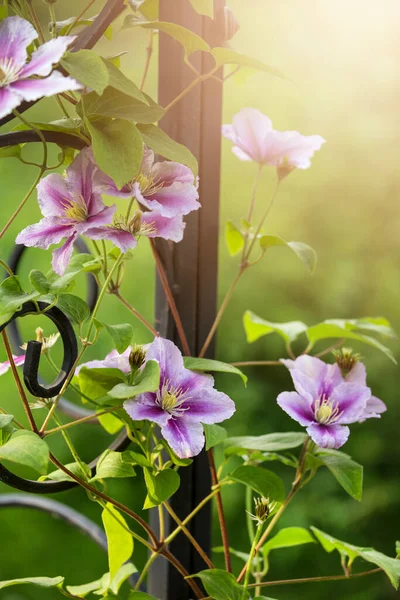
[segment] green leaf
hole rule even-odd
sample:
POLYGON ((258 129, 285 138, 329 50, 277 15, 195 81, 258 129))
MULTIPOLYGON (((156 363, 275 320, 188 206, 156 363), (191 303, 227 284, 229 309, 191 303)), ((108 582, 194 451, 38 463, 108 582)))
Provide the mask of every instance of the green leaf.
POLYGON ((49 455, 49 450, 46 442, 33 432, 24 430, 18 430, 13 433, 8 441, 0 447, 0 460, 6 459, 12 462, 30 467, 40 474, 46 474, 48 465, 49 455))
POLYGON ((129 560, 133 552, 134 545, 132 536, 129 532, 127 524, 124 518, 119 512, 111 503, 108 502, 102 513, 102 519, 107 538, 108 548, 108 554, 110 575, 111 581, 124 563, 129 560))
POLYGON ((131 343, 133 335, 133 327, 129 324, 108 325, 104 322, 104 327, 113 340, 117 351, 121 354, 126 350, 131 343))
POLYGON ((41 294, 46 294, 50 292, 51 285, 44 273, 39 270, 32 270, 29 274, 29 279, 34 288, 41 294))
POLYGON ((276 599, 269 597, 262 596, 258 596, 253 599, 255 600, 276 600, 276 599))
POLYGON ((282 502, 285 497, 285 489, 282 480, 273 472, 261 467, 246 465, 248 466, 242 465, 229 474, 229 478, 234 481, 241 483, 249 487, 264 497, 274 501, 282 502))
POLYGON ((155 597, 143 592, 141 592, 131 591, 129 597, 128 595, 128 600, 157 600, 155 597))
POLYGON ((268 555, 272 550, 277 549, 291 547, 309 543, 315 543, 315 540, 308 530, 300 527, 289 527, 281 530, 272 538, 265 543, 261 550, 265 561, 263 566, 267 566, 268 555))
POLYGON ((294 321, 283 323, 274 323, 263 319, 251 311, 247 310, 244 315, 243 320, 245 330, 248 343, 252 343, 261 337, 272 333, 276 333, 282 337, 285 341, 290 343, 297 339, 301 334, 307 331, 307 325, 299 321, 294 321))
POLYGON ((100 457, 96 469, 96 475, 92 479, 92 481, 110 478, 121 478, 134 477, 136 474, 132 466, 124 460, 124 453, 117 452, 110 450, 106 450, 100 457))
POLYGON ((91 592, 104 597, 105 593, 107 598, 111 597, 108 593, 117 594, 122 585, 133 573, 137 572, 136 567, 131 562, 123 564, 111 581, 110 573, 105 573, 100 579, 78 586, 67 586, 67 591, 74 596, 81 598, 85 598, 91 592))
POLYGON ((90 316, 90 310, 88 306, 84 300, 77 296, 69 293, 64 293, 59 296, 57 303, 57 307, 61 310, 74 322, 78 324, 84 323, 90 316))
POLYGON ((215 360, 211 359, 200 358, 194 357, 184 357, 184 364, 185 368, 195 371, 206 371, 219 372, 231 374, 235 374, 240 376, 246 386, 248 379, 246 375, 239 369, 230 364, 215 360))
POLYGON ((154 360, 147 361, 143 370, 134 379, 133 385, 119 384, 109 391, 108 395, 113 398, 124 399, 133 398, 140 394, 147 392, 153 392, 158 389, 160 380, 160 370, 159 363, 154 360))
POLYGON ((212 19, 214 19, 214 0, 190 0, 190 2, 195 11, 200 14, 210 17, 212 19))
POLYGON ((228 250, 230 255, 234 256, 242 250, 244 246, 244 237, 242 233, 236 226, 232 221, 227 221, 225 227, 225 239, 228 250))
POLYGON ((147 457, 142 454, 132 451, 126 451, 124 454, 124 459, 127 463, 132 464, 138 465, 142 467, 151 467, 151 463, 147 457))
POLYGON ((138 100, 143 103, 147 104, 147 98, 145 94, 139 90, 136 84, 124 75, 111 61, 103 59, 105 64, 108 71, 109 79, 109 86, 120 92, 138 100))
POLYGON ((339 339, 337 338, 349 339, 361 342, 371 346, 381 351, 393 362, 398 364, 391 350, 374 338, 363 333, 366 325, 374 326, 368 319, 334 319, 328 320, 313 326, 309 327, 306 333, 312 347, 320 340, 329 339, 339 339))
POLYGON ((314 527, 310 527, 326 552, 331 552, 336 550, 341 554, 348 555, 350 564, 358 557, 376 565, 385 571, 394 588, 398 590, 400 575, 400 561, 394 558, 389 557, 378 551, 372 548, 358 547, 339 540, 328 534, 314 527))
POLYGON ((195 576, 200 578, 207 593, 209 595, 216 600, 250 600, 250 595, 241 585, 237 583, 235 578, 231 573, 218 569, 211 569, 197 573, 195 576))
POLYGON ((18 160, 21 156, 21 145, 14 145, 12 146, 7 146, 0 148, 0 159, 3 158, 18 158, 18 160))
POLYGON ((285 246, 291 249, 305 265, 312 275, 315 269, 317 261, 317 255, 314 249, 305 243, 293 241, 291 242, 287 242, 278 236, 268 235, 263 235, 260 239, 260 245, 262 250, 265 251, 269 248, 276 246, 285 246))
MULTIPOLYGON (((65 464, 66 468, 73 474, 82 479, 87 480, 91 479, 91 470, 88 465, 84 464, 85 469, 84 473, 81 466, 78 462, 76 462, 65 464)), ((45 480, 60 481, 74 481, 70 476, 63 471, 58 469, 38 479, 41 481, 45 480)))
MULTIPOLYGON (((153 123, 161 119, 165 112, 163 108, 153 101, 146 103, 110 87, 100 96, 93 92, 85 95, 84 99, 85 115, 89 118, 93 115, 99 115, 125 119, 141 123, 153 123)), ((78 106, 77 109, 82 114, 82 106, 78 106)))
POLYGON ((14 416, 10 414, 0 414, 0 430, 6 427, 7 427, 13 422, 14 416))
MULTIPOLYGON (((111 435, 115 434, 122 429, 124 424, 118 417, 111 413, 107 413, 105 414, 98 414, 97 417, 101 426, 111 435)), ((101 413, 101 410, 97 412, 101 413)))
POLYGON ((111 123, 101 126, 87 120, 86 124, 92 140, 93 150, 96 161, 101 170, 102 170, 114 180, 118 188, 122 188, 124 184, 133 179, 138 173, 140 169, 143 153, 143 144, 141 136, 135 125, 130 121, 119 119, 115 119, 111 123))
POLYGON ((210 52, 210 47, 205 40, 192 31, 180 25, 171 22, 155 21, 143 21, 139 20, 133 15, 126 15, 124 22, 123 27, 128 28, 140 26, 147 29, 158 30, 168 35, 173 38, 183 46, 186 58, 194 52, 199 51, 210 52))
POLYGON ((155 125, 138 125, 138 128, 141 133, 144 144, 158 154, 169 160, 183 164, 189 167, 193 172, 195 176, 197 176, 198 170, 198 164, 196 159, 189 149, 185 146, 177 142, 171 138, 159 127, 155 125))
POLYGON ((325 466, 327 466, 340 485, 344 488, 346 492, 356 500, 361 501, 363 488, 363 467, 354 461, 347 455, 341 452, 331 450, 329 451, 321 451, 317 453, 317 458, 322 461, 325 466))
POLYGON ((67 53, 61 61, 61 65, 67 70, 70 75, 85 86, 93 90, 100 95, 101 95, 109 83, 109 74, 106 66, 101 57, 91 50, 84 49, 77 52, 67 53))
POLYGON ((0 285, 0 325, 8 321, 16 311, 20 309, 23 304, 28 301, 38 297, 39 293, 36 291, 32 293, 28 294, 24 292, 20 284, 19 278, 15 276, 12 276, 5 279, 0 285))
POLYGON ((153 474, 150 469, 145 468, 144 471, 145 481, 148 493, 143 508, 148 509, 158 505, 170 498, 177 490, 180 484, 180 478, 178 473, 171 469, 166 469, 160 472, 156 475, 153 474))
POLYGON ((305 442, 307 435, 301 432, 287 432, 283 433, 273 433, 260 436, 254 436, 232 437, 228 438, 225 443, 225 447, 243 448, 247 450, 256 450, 268 452, 275 452, 295 448, 300 446, 305 442))
POLYGON ((241 54, 229 48, 221 47, 214 47, 211 51, 216 63, 216 66, 222 66, 226 64, 249 67, 257 70, 266 72, 274 76, 287 81, 290 81, 281 71, 274 67, 267 65, 263 62, 243 54, 241 54))
POLYGON ((83 394, 93 400, 96 400, 104 396, 119 383, 125 380, 124 374, 118 369, 108 369, 99 368, 91 369, 84 366, 79 371, 78 381, 80 389, 83 394))
POLYGON ((206 449, 207 451, 211 448, 222 443, 226 439, 227 435, 227 431, 222 427, 218 425, 214 424, 209 425, 207 424, 203 424, 204 431, 206 440, 206 449))
POLYGON ((64 581, 64 577, 59 576, 59 577, 50 578, 48 577, 29 577, 25 578, 8 580, 4 581, 0 581, 0 589, 16 585, 26 584, 30 584, 39 587, 44 588, 61 587, 64 581))

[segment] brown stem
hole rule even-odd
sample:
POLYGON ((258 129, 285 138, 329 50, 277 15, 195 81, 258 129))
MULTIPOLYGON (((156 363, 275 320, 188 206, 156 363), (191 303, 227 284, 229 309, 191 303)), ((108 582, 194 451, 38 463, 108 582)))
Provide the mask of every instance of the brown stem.
POLYGON ((168 502, 165 502, 164 505, 166 509, 170 515, 174 520, 181 528, 183 532, 192 544, 207 565, 210 569, 214 569, 215 567, 210 559, 202 548, 186 527, 172 508, 168 502))
MULTIPOLYGON (((221 492, 222 491, 218 490, 216 496, 217 509, 221 535, 224 551, 226 569, 230 574, 232 571, 231 558, 230 554, 229 545, 228 535, 222 499, 221 492)), ((212 448, 207 452, 208 456, 212 483, 213 487, 218 485, 218 477, 212 448)))
POLYGON ((341 347, 344 342, 344 339, 342 338, 336 343, 316 354, 314 356, 319 358, 324 356, 328 354, 334 350, 341 347))
POLYGON ((39 432, 36 424, 28 401, 20 379, 13 357, 11 349, 7 335, 5 330, 3 330, 2 335, 3 341, 7 355, 10 364, 14 379, 24 407, 31 428, 35 433, 39 432))
POLYGON ((147 77, 149 70, 151 59, 153 52, 153 44, 154 32, 150 29, 149 36, 149 43, 146 49, 146 61, 143 75, 139 89, 142 91, 144 87, 147 77))
POLYGON ((179 313, 170 287, 161 258, 153 240, 150 240, 150 242, 158 273, 172 314, 183 349, 185 355, 190 356, 190 349, 179 313))
POLYGON ((335 581, 346 580, 378 573, 382 572, 382 568, 376 568, 369 570, 354 574, 344 575, 324 576, 305 578, 282 580, 271 581, 265 582, 260 582, 255 584, 251 584, 248 586, 249 588, 273 586, 307 583, 330 581, 335 581))
POLYGON ((40 41, 43 45, 45 42, 45 40, 41 26, 32 3, 32 0, 28 0, 27 4, 28 4, 32 19, 34 25, 37 32, 39 36, 40 41))
POLYGON ((204 356, 213 338, 221 320, 229 302, 238 283, 242 275, 247 268, 248 265, 242 264, 236 277, 228 290, 217 314, 212 326, 204 343, 199 354, 200 359, 204 356))
POLYGON ((160 335, 156 330, 146 318, 142 315, 122 296, 118 290, 112 292, 131 313, 156 337, 160 335))
POLYGON ((203 598, 204 594, 196 583, 193 579, 189 578, 190 574, 188 572, 173 554, 172 554, 167 550, 163 550, 161 553, 164 557, 168 559, 171 563, 185 579, 193 591, 199 599, 203 598))
POLYGON ((237 362, 229 363, 233 366, 237 367, 256 366, 284 366, 282 362, 278 361, 245 361, 243 362, 237 362))
MULTIPOLYGON (((140 516, 130 509, 116 500, 101 492, 94 487, 77 476, 67 468, 52 454, 50 454, 50 459, 53 463, 56 466, 82 487, 96 496, 110 503, 136 521, 146 532, 153 543, 155 548, 159 548, 159 542, 155 533, 151 528, 140 516)), ((152 546, 146 542, 149 549, 154 550, 152 546)))
POLYGON ((116 406, 84 417, 49 430, 45 431, 44 438, 50 435, 64 430, 73 426, 78 425, 96 419, 101 416, 109 413, 114 412, 123 406, 116 406))

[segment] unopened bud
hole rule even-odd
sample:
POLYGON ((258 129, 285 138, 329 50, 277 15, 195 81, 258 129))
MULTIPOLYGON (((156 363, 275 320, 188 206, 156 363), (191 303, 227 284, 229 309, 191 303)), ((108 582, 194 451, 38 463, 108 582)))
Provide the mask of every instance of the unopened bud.
POLYGON ((44 332, 42 328, 38 327, 35 331, 36 335, 36 341, 43 343, 44 339, 45 340, 44 336, 44 332))
POLYGON ((269 516, 270 513, 269 500, 263 497, 259 498, 255 498, 254 500, 255 504, 255 515, 260 523, 266 521, 269 516))
POLYGON ((296 165, 290 164, 287 158, 284 158, 282 162, 281 163, 277 165, 277 171, 278 181, 280 182, 289 175, 292 171, 296 169, 296 165))
POLYGON ((139 369, 144 363, 145 361, 146 353, 142 346, 138 345, 135 345, 132 350, 129 356, 129 363, 133 371, 134 370, 139 369))
POLYGON ((344 377, 349 374, 356 364, 356 363, 360 361, 361 357, 360 353, 355 353, 352 348, 344 347, 337 350, 333 350, 332 353, 344 377))
POLYGON ((141 210, 137 210, 133 216, 129 224, 129 230, 133 235, 137 234, 141 231, 142 223, 142 217, 143 213, 141 210))

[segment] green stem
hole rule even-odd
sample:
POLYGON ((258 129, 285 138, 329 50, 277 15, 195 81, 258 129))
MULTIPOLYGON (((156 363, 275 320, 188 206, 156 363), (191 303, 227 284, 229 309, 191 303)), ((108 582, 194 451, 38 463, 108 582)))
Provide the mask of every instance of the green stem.
POLYGON ((274 205, 279 189, 280 185, 280 181, 278 180, 273 194, 269 204, 261 219, 261 220, 254 234, 254 236, 250 245, 244 258, 245 261, 248 261, 253 248, 257 240, 261 230, 268 216, 274 205))
POLYGON ((216 66, 208 73, 200 76, 195 79, 173 100, 163 109, 167 112, 185 96, 195 87, 200 83, 210 78, 218 71, 220 67, 216 66))
POLYGON ((248 586, 249 588, 273 586, 288 585, 306 583, 333 581, 347 580, 351 579, 370 575, 383 572, 381 568, 377 568, 369 570, 354 574, 346 575, 322 576, 318 577, 302 578, 297 579, 281 580, 272 581, 264 582, 260 582, 255 584, 251 584, 248 586))
POLYGON ((53 38, 57 37, 56 28, 56 19, 54 7, 54 4, 50 2, 48 5, 51 22, 51 30, 52 36, 53 38))
POLYGON ((157 558, 159 554, 158 552, 153 552, 148 559, 142 570, 139 578, 138 579, 134 588, 134 592, 135 591, 139 590, 141 585, 146 577, 147 573, 151 566, 157 558))
POLYGON ((86 466, 80 458, 78 453, 75 448, 71 439, 68 433, 63 430, 63 425, 56 414, 57 413, 53 413, 53 419, 61 432, 64 439, 76 463, 78 463, 80 467, 83 475, 85 472, 85 468, 86 466))
POLYGON ((253 495, 251 487, 246 487, 245 503, 246 505, 246 519, 249 541, 251 543, 255 536, 255 528, 253 520, 248 513, 252 514, 253 508, 253 495))
POLYGON ((114 273, 123 260, 123 253, 118 258, 114 263, 104 282, 102 289, 100 291, 96 304, 94 308, 90 319, 86 337, 87 340, 90 340, 90 336, 93 328, 95 318, 96 318, 100 305, 107 290, 108 286, 112 279, 114 273))
MULTIPOLYGON (((263 167, 263 164, 258 164, 258 167, 256 175, 254 179, 252 191, 251 198, 247 220, 250 225, 252 220, 252 219, 256 201, 257 192, 258 188, 263 167)), ((249 235, 247 232, 245 238, 242 256, 242 264, 244 261, 246 256, 247 242, 248 244, 249 235)))
POLYGON ((256 553, 256 549, 261 537, 263 527, 264 523, 259 523, 257 527, 253 542, 251 548, 248 562, 246 566, 245 577, 243 587, 243 592, 242 596, 243 600, 246 600, 247 590, 249 585, 249 581, 252 568, 252 562, 254 557, 256 553))
POLYGON ((218 490, 213 490, 210 494, 203 499, 181 523, 164 541, 163 547, 168 546, 173 540, 179 534, 182 529, 182 526, 186 526, 195 515, 217 494, 218 490))
POLYGON ((101 416, 110 413, 114 412, 117 410, 122 408, 122 406, 116 406, 91 415, 86 416, 76 420, 62 425, 56 428, 54 428, 45 432, 45 437, 46 437, 54 433, 56 433, 77 425, 96 419, 101 416))

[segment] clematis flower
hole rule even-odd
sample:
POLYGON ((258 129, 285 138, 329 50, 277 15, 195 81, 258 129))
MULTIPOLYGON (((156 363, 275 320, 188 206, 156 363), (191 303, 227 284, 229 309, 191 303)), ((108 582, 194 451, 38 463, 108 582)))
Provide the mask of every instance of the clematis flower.
MULTIPOLYGON (((9 360, 6 361, 0 364, 0 375, 4 374, 11 368, 11 364, 9 360)), ((13 354, 13 359, 16 366, 20 366, 24 364, 25 360, 25 354, 23 354, 18 356, 14 355, 13 354)))
MULTIPOLYGON (((382 413, 386 412, 387 408, 384 402, 375 396, 371 395, 367 402, 365 409, 360 419, 360 422, 364 422, 367 418, 380 418, 382 413)), ((357 362, 346 376, 344 381, 366 386, 366 380, 367 378, 365 365, 361 362, 357 362)))
MULTIPOLYGON (((185 225, 182 217, 199 208, 197 183, 191 170, 184 165, 170 161, 154 162, 154 153, 145 147, 140 173, 134 179, 119 190, 111 178, 98 170, 95 176, 95 186, 102 193, 117 197, 128 199, 135 197, 142 210, 142 217, 141 221, 144 227, 139 234, 151 237, 159 237, 176 242, 182 241, 185 225)), ((127 241, 129 232, 135 236, 139 233, 132 230, 133 223, 128 225, 117 222, 112 225, 111 230, 103 230, 95 232, 100 238, 104 233, 108 239, 113 240, 118 229, 125 231, 127 241)), ((121 240, 124 235, 120 234, 121 240)))
POLYGON ((347 441, 350 431, 348 425, 365 418, 367 404, 371 397, 371 391, 361 380, 353 381, 344 379, 338 364, 327 364, 315 357, 304 355, 293 361, 281 360, 289 369, 295 388, 297 392, 282 392, 277 399, 278 405, 292 418, 305 427, 312 440, 319 446, 325 448, 339 448, 347 441))
POLYGON ((130 373, 131 367, 129 361, 129 357, 131 353, 132 349, 130 345, 124 352, 120 354, 116 349, 112 350, 105 358, 104 360, 95 360, 84 363, 78 366, 75 372, 77 375, 82 367, 93 368, 115 368, 121 370, 125 374, 130 373))
POLYGON ((235 410, 234 402, 225 394, 214 389, 214 381, 211 376, 191 371, 184 367, 183 359, 179 350, 171 341, 158 337, 146 349, 146 362, 151 359, 159 362, 161 375, 159 389, 154 393, 147 393, 139 395, 136 399, 128 400, 124 403, 125 410, 133 420, 147 420, 157 423, 161 428, 161 433, 176 454, 181 458, 188 458, 199 454, 205 444, 205 440, 202 423, 211 424, 220 422, 231 417, 235 410))
POLYGON ((310 159, 326 140, 318 135, 305 136, 295 131, 280 132, 273 129, 271 120, 257 109, 249 108, 244 108, 232 118, 234 123, 222 126, 222 135, 234 143, 232 151, 240 160, 257 162, 261 165, 275 166, 281 179, 296 168, 306 169, 311 166, 310 159))
POLYGON ((33 26, 26 20, 18 16, 13 16, 3 19, 0 23, 0 118, 9 114, 24 101, 33 101, 45 96, 49 96, 68 91, 81 89, 81 85, 71 77, 67 77, 56 71, 51 73, 54 64, 58 63, 69 46, 74 40, 75 36, 61 36, 44 44, 34 51, 29 62, 26 49, 38 36, 33 26))
POLYGON ((78 235, 84 234, 90 237, 88 230, 94 227, 111 223, 116 206, 107 207, 103 202, 99 193, 93 190, 93 175, 97 169, 91 158, 91 153, 90 149, 84 149, 77 156, 68 168, 64 177, 58 174, 51 174, 41 180, 37 187, 39 204, 44 218, 39 222, 24 229, 17 237, 16 242, 28 246, 33 246, 46 249, 66 238, 65 244, 53 251, 52 267, 57 274, 63 275, 71 257, 74 241, 78 235))

